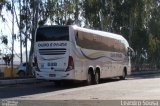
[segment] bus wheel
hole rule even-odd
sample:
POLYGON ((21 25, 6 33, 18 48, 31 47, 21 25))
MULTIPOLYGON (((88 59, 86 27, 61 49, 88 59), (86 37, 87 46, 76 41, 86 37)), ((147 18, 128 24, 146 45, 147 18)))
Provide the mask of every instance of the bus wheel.
POLYGON ((99 72, 96 72, 95 75, 95 82, 93 83, 98 84, 100 83, 100 76, 99 72))
POLYGON ((87 85, 92 85, 93 83, 93 75, 91 71, 88 72, 87 81, 87 85))
POLYGON ((19 77, 25 77, 25 72, 23 71, 21 71, 18 73, 19 77))
POLYGON ((120 76, 120 80, 125 80, 126 75, 126 71, 124 69, 122 76, 120 76))
POLYGON ((62 85, 62 81, 54 81, 54 85, 57 86, 61 86, 62 85))

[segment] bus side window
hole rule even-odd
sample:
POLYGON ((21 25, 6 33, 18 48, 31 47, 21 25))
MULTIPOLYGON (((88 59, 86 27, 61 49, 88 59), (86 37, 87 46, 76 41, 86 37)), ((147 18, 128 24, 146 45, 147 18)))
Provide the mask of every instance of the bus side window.
POLYGON ((78 32, 76 32, 75 40, 77 41, 78 39, 78 32))
POLYGON ((76 44, 80 47, 82 47, 82 40, 79 35, 78 31, 77 30, 75 37, 76 44))

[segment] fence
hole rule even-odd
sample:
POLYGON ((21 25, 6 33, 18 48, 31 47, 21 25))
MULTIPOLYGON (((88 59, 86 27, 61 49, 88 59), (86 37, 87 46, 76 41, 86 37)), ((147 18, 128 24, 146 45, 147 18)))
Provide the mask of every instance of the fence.
POLYGON ((138 64, 132 64, 132 71, 154 71, 158 70, 157 66, 152 64, 140 64, 142 65, 138 64))

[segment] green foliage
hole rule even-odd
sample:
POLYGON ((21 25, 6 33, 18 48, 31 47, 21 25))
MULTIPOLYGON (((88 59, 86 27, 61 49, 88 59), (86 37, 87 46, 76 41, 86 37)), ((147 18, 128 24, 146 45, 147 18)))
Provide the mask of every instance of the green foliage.
POLYGON ((151 55, 155 55, 155 54, 157 50, 157 40, 151 33, 149 36, 149 45, 148 43, 149 47, 150 48, 148 48, 151 55))
POLYGON ((8 41, 7 36, 2 36, 1 39, 2 43, 6 45, 8 44, 8 41))
POLYGON ((3 57, 3 59, 6 65, 10 65, 10 63, 14 57, 14 55, 10 54, 5 54, 3 57))
POLYGON ((96 29, 99 29, 100 24, 99 20, 100 22, 99 18, 101 17, 99 17, 100 5, 100 1, 98 0, 84 0, 83 3, 84 1, 83 5, 84 11, 84 16, 86 20, 86 24, 89 23, 89 26, 96 29))

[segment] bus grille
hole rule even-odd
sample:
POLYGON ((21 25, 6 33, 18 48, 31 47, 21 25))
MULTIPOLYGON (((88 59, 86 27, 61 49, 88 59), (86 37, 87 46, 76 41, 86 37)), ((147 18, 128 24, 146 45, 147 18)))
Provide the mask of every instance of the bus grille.
POLYGON ((66 53, 66 49, 61 49, 58 48, 54 49, 39 49, 40 56, 41 55, 62 55, 66 53))

